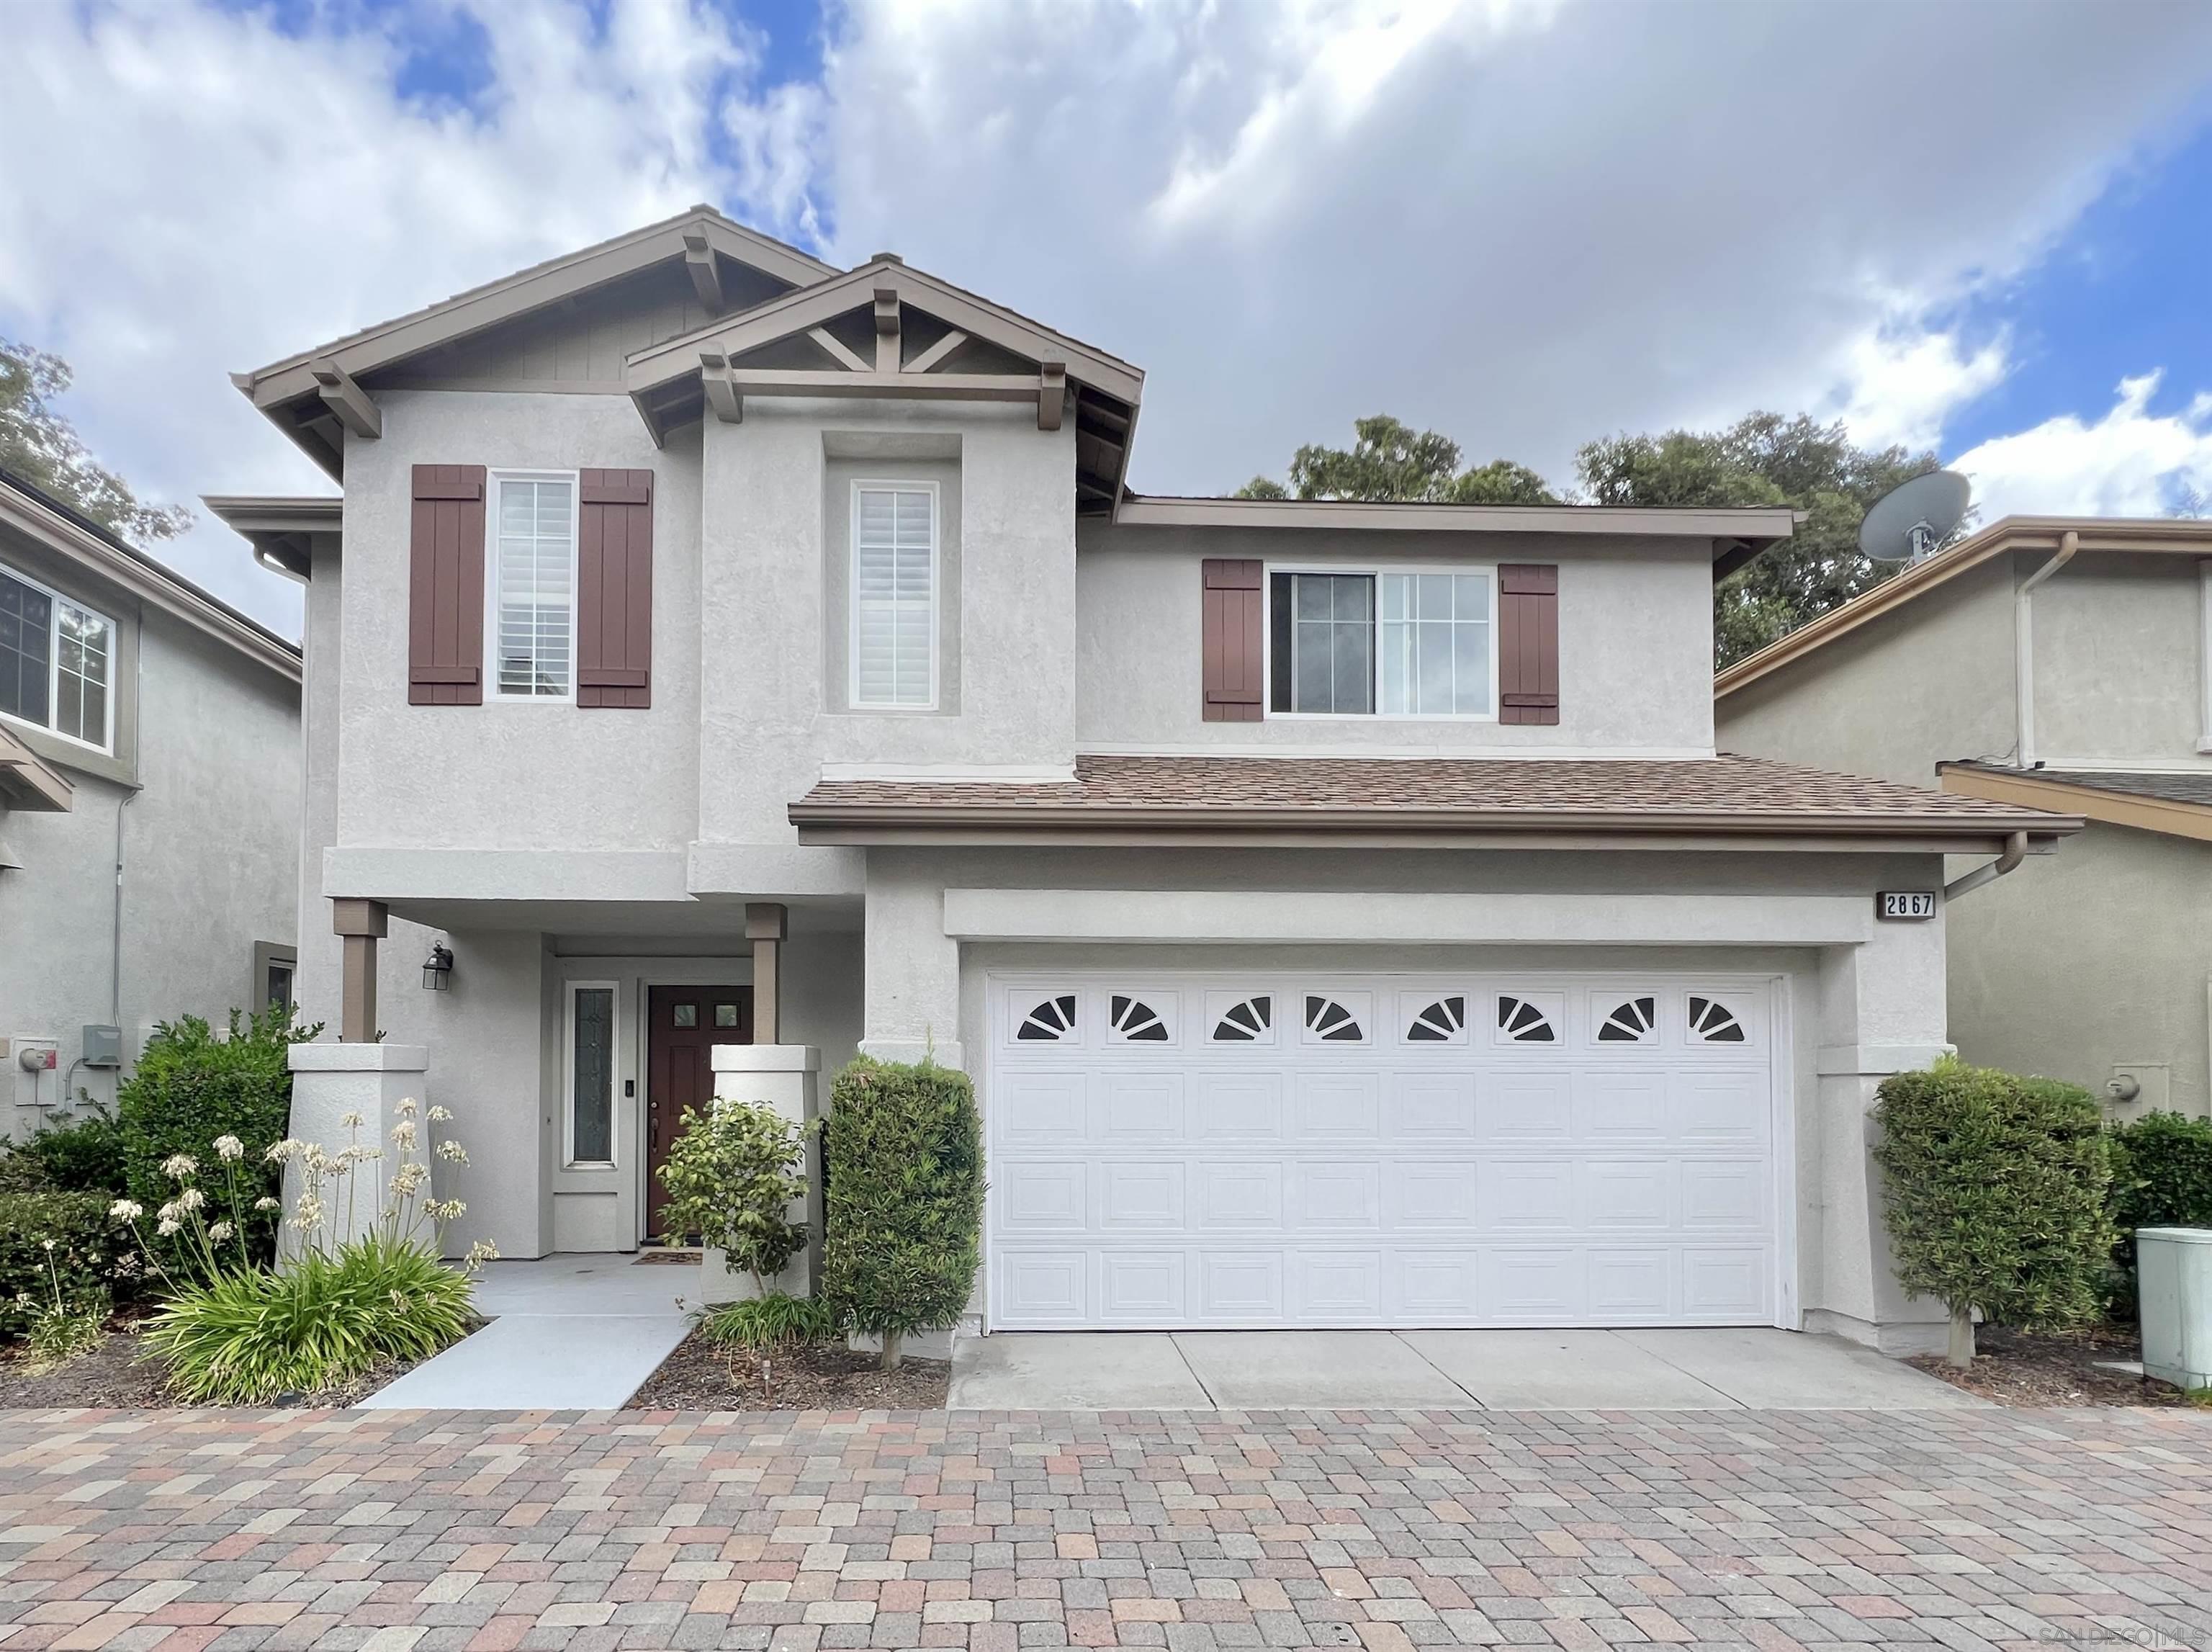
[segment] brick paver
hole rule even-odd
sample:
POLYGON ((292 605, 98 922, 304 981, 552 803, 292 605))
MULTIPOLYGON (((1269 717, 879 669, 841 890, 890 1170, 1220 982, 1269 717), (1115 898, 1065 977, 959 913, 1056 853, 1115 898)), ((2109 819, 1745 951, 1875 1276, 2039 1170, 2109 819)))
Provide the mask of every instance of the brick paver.
POLYGON ((2212 1414, 2170 1412, 1551 1413, 802 1414, 112 1413, 0 1412, 0 1646, 112 1652, 744 1648, 1324 1647, 1526 1646, 1584 1652, 1639 1644, 1743 1648, 1918 1643, 1960 1652, 2081 1642, 2212 1652, 2212 1414))

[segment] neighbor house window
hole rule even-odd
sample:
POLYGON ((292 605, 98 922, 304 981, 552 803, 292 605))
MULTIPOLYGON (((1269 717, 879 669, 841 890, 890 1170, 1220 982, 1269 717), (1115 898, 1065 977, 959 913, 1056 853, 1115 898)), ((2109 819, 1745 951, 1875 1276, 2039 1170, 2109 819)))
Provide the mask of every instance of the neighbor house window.
POLYGON ((852 507, 852 704, 857 708, 929 709, 936 705, 937 498, 933 486, 855 483, 852 507))
POLYGON ((0 568, 0 714, 104 751, 111 750, 115 628, 112 621, 7 569, 0 568))
POLYGON ((1494 577, 1484 569, 1466 571, 1273 572, 1269 580, 1270 711, 1276 714, 1437 718, 1486 718, 1495 715, 1494 577))
POLYGON ((493 564, 495 592, 489 616, 495 692, 501 698, 566 700, 572 695, 576 574, 576 488, 573 477, 511 475, 494 477, 496 501, 493 564))
POLYGON ((575 983, 571 989, 568 1163, 574 1164, 611 1164, 614 1163, 617 990, 611 983, 575 983))

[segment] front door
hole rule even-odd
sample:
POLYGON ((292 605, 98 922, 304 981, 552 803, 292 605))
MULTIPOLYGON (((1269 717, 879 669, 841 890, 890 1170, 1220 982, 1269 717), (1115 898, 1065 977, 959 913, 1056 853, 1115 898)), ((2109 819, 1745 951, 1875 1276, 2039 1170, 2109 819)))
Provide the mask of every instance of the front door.
POLYGON ((659 1172, 677 1135, 687 1108, 704 1111, 714 1097, 714 1081, 708 1051, 713 1045, 751 1042, 752 1003, 750 987, 653 987, 648 989, 647 1078, 647 1231, 653 1235, 662 1235, 662 1210, 666 1196, 659 1172))

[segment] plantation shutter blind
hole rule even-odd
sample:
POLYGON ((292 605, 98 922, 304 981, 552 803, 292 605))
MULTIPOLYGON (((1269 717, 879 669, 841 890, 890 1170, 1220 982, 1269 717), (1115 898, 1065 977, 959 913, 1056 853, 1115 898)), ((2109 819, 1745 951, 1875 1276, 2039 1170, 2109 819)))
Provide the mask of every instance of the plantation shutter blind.
POLYGON ((483 701, 485 502, 486 468, 481 465, 421 465, 412 467, 410 574, 409 697, 410 704, 476 705, 483 701))
POLYGON ((935 557, 934 495, 927 489, 861 488, 855 489, 854 537, 854 701, 860 706, 927 708, 934 703, 935 557))
POLYGON ((1256 721, 1263 720, 1265 606, 1261 561, 1243 559, 1206 559, 1202 565, 1202 720, 1206 721, 1256 721))
POLYGON ((1498 568, 1499 720, 1506 725, 1557 725, 1559 720, 1558 659, 1558 568, 1556 565, 1501 564, 1498 568))
POLYGON ((653 476, 651 470, 586 469, 580 471, 578 560, 576 694, 580 708, 646 708, 651 705, 653 476))

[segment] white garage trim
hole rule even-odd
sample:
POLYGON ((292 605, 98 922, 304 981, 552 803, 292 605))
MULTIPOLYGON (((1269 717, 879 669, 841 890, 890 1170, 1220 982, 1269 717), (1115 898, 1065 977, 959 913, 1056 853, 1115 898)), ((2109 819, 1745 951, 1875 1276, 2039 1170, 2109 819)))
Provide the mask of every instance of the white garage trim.
POLYGON ((1248 941, 1628 944, 1829 945, 1863 944, 1873 928, 1872 902, 1863 896, 1447 893, 1302 893, 1291 899, 1274 891, 988 889, 948 888, 944 892, 944 932, 963 941, 1094 940, 1192 943, 1248 941))
POLYGON ((1698 972, 1499 971, 1463 972, 988 972, 986 1321, 990 1329, 1728 1324, 1797 1325, 1791 1042, 1786 977, 1698 972))

